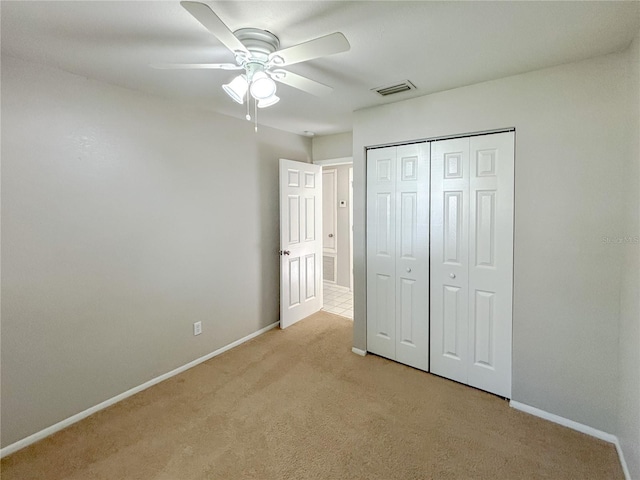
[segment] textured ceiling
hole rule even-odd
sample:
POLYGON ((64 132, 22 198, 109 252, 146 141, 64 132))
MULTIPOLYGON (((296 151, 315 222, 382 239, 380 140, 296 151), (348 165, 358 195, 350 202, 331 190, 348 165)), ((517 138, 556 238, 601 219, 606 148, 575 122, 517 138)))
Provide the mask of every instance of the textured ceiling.
MULTIPOLYGON (((244 27, 257 27, 276 33, 283 48, 340 30, 351 43, 351 51, 289 67, 293 71, 334 87, 334 93, 321 99, 282 85, 278 89, 281 100, 276 106, 260 111, 260 123, 296 133, 307 131, 326 134, 351 130, 354 110, 556 65, 625 49, 640 27, 640 1, 573 2, 390 2, 260 1, 207 2, 232 30, 244 27), (412 80, 418 90, 382 98, 369 89, 404 79, 412 80)), ((210 70, 168 71, 149 68, 150 63, 233 62, 233 56, 177 2, 134 1, 1 2, 1 53, 51 65, 70 72, 244 119, 245 109, 228 98, 219 86, 232 78, 235 72, 210 70)))

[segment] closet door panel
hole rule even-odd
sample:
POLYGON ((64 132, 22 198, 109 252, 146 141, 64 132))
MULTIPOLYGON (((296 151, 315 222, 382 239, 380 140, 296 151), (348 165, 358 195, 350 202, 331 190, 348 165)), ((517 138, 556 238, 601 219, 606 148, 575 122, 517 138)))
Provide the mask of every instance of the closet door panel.
POLYGON ((396 272, 395 264, 396 254, 396 199, 395 186, 397 173, 396 168, 396 146, 367 151, 367 351, 396 360, 396 272))
POLYGON ((395 267, 397 300, 396 307, 396 361, 424 370, 428 370, 429 326, 429 263, 428 259, 429 203, 429 178, 430 174, 429 155, 429 143, 397 146, 396 181, 396 241, 397 251, 395 267))
POLYGON ((468 384, 505 397, 511 397, 512 299, 513 270, 514 140, 514 132, 472 137, 470 141, 470 220, 469 283, 470 296, 469 315, 470 327, 468 384))
POLYGON ((469 138, 431 142, 431 211, 430 288, 431 296, 430 317, 431 327, 430 370, 434 373, 463 383, 467 383, 468 359, 468 297, 469 203, 469 138))

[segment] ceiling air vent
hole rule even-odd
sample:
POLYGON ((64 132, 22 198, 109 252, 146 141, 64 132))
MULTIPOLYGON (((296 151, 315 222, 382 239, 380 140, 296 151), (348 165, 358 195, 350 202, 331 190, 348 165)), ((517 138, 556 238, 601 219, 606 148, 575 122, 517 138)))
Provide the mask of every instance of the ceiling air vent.
POLYGON ((382 96, 386 96, 395 94, 407 91, 416 89, 415 85, 413 85, 409 80, 404 80, 404 81, 392 84, 378 87, 371 90, 375 92, 382 96))

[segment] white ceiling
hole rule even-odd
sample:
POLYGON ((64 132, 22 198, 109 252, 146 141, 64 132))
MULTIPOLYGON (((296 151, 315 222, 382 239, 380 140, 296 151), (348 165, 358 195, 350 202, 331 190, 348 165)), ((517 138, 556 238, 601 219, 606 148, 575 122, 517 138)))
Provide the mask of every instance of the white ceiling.
MULTIPOLYGON (((244 27, 257 27, 276 33, 283 48, 340 30, 350 41, 351 51, 289 67, 293 71, 334 87, 334 93, 320 99, 283 85, 279 86, 280 103, 259 113, 259 123, 295 133, 312 131, 322 135, 352 130, 352 112, 356 110, 626 49, 640 28, 640 5, 639 1, 571 2, 490 2, 365 1, 349 2, 309 1, 208 1, 209 5, 232 30, 244 27), (382 98, 369 89, 404 79, 410 79, 418 90, 382 98)), ((244 119, 244 108, 230 100, 220 87, 238 73, 218 70, 184 71, 154 70, 149 63, 234 62, 233 55, 175 1, 72 1, 20 2, 1 1, 1 53, 48 64, 71 72, 244 119)))

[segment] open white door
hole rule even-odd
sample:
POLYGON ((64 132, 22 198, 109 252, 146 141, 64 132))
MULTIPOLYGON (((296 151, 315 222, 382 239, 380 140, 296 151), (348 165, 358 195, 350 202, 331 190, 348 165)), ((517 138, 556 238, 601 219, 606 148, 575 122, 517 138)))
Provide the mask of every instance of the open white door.
POLYGON ((322 166, 288 160, 280 159, 280 284, 280 327, 285 328, 322 309, 322 220, 321 216, 322 202, 322 166))

